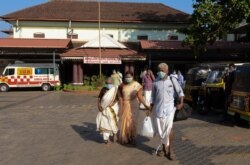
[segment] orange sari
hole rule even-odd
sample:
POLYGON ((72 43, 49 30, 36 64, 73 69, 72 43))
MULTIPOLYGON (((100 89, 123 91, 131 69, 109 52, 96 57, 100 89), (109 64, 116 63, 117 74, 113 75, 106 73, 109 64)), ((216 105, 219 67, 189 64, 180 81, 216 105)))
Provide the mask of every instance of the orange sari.
POLYGON ((142 87, 138 82, 134 81, 129 84, 124 84, 122 88, 123 104, 123 108, 121 116, 121 120, 120 137, 120 142, 123 144, 129 143, 130 142, 136 137, 137 133, 137 122, 139 106, 139 102, 137 98, 137 93, 142 87))

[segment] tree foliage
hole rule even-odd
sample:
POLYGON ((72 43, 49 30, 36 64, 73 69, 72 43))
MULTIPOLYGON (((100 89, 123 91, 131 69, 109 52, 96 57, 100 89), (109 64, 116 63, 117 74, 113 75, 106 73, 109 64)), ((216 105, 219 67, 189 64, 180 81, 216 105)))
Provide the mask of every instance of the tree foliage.
POLYGON ((196 0, 193 5, 194 11, 191 17, 191 24, 188 29, 188 35, 185 41, 185 43, 189 45, 193 48, 197 50, 204 49, 204 46, 208 43, 214 43, 218 37, 221 38, 228 33, 234 29, 244 20, 249 20, 250 16, 250 0, 196 0))

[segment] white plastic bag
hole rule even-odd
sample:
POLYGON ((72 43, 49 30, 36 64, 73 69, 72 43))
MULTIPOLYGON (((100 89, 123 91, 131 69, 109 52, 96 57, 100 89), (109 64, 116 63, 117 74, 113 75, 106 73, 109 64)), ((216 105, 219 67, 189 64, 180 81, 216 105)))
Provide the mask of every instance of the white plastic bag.
POLYGON ((147 108, 142 104, 144 103, 140 103, 139 108, 139 109, 144 110, 147 108))
POLYGON ((148 138, 153 138, 154 136, 154 129, 152 121, 150 117, 151 116, 146 116, 144 120, 143 121, 140 133, 141 136, 150 137, 148 138))

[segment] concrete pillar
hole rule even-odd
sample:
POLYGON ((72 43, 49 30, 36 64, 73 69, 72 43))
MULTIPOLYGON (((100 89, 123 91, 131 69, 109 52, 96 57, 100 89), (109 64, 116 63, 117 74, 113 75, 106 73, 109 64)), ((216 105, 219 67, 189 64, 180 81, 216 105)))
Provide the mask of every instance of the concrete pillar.
POLYGON ((79 62, 78 65, 78 82, 79 84, 83 84, 83 66, 82 62, 79 62))
POLYGON ((77 81, 78 77, 77 79, 78 75, 78 71, 77 62, 73 61, 73 84, 77 84, 77 82, 78 80, 77 81))

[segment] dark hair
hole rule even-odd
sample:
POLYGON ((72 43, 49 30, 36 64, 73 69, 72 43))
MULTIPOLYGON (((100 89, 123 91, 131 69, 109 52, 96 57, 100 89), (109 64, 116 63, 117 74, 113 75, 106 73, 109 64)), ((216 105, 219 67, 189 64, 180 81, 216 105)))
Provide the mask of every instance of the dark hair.
POLYGON ((230 67, 235 67, 235 64, 234 63, 230 63, 229 66, 230 67))
POLYGON ((134 76, 132 72, 128 71, 125 73, 125 77, 128 73, 129 74, 133 77, 134 76))

